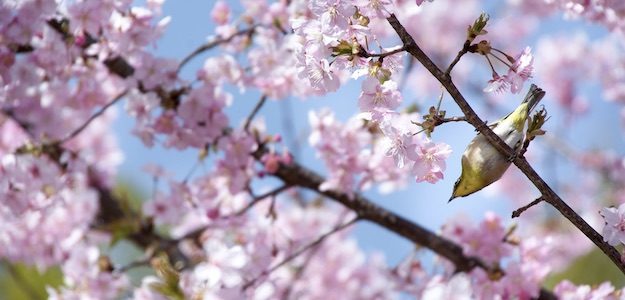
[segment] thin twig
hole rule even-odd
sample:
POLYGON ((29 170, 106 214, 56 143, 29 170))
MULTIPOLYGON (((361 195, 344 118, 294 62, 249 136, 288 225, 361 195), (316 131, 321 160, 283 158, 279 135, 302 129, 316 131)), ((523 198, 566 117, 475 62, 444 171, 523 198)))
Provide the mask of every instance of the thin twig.
POLYGON ((544 200, 543 197, 539 197, 528 204, 512 212, 512 218, 516 218, 518 217, 525 211, 531 207, 536 205, 543 201, 544 200))
POLYGON ((245 29, 240 30, 225 38, 219 37, 207 43, 200 46, 195 50, 182 59, 178 67, 177 72, 179 73, 182 68, 190 61, 198 55, 217 46, 221 44, 230 42, 234 38, 241 35, 251 35, 255 30, 257 26, 252 26, 245 29))
POLYGON ((266 102, 267 96, 263 94, 255 106, 246 119, 245 123, 244 124, 244 131, 246 131, 247 132, 250 125, 253 119, 260 109, 264 104, 266 102))
POLYGON ((463 47, 458 53, 454 59, 448 67, 445 72, 446 76, 450 76, 450 74, 455 65, 458 63, 462 56, 468 52, 469 50, 470 45, 470 41, 468 40, 466 40, 463 46, 463 47))
POLYGON ((471 107, 450 78, 443 73, 422 50, 399 21, 394 14, 387 19, 405 45, 407 51, 419 61, 447 90, 467 118, 467 122, 474 126, 480 133, 484 135, 494 148, 505 157, 511 157, 513 162, 537 188, 541 192, 543 199, 554 207, 602 250, 625 275, 625 264, 621 259, 620 253, 613 247, 603 241, 603 237, 587 223, 569 206, 564 202, 538 174, 524 157, 515 154, 514 150, 509 146, 486 125, 471 107))
POLYGON ((300 145, 299 140, 295 132, 296 127, 293 121, 293 116, 294 114, 291 105, 291 99, 287 99, 280 101, 281 117, 282 115, 281 122, 282 132, 284 132, 284 136, 285 140, 289 142, 289 150, 294 159, 298 158, 300 155, 300 145))
POLYGON ((527 151, 531 140, 527 138, 525 138, 521 147, 519 150, 519 155, 523 156, 527 151))
POLYGON ((466 117, 462 116, 457 116, 455 117, 443 118, 438 121, 441 122, 436 125, 439 125, 444 123, 453 122, 465 122, 467 121, 466 117))
POLYGON ((268 218, 270 218, 273 220, 277 219, 277 214, 275 209, 276 199, 275 197, 272 197, 270 203, 269 207, 265 216, 268 218))
POLYGON ((31 139, 34 140, 35 138, 33 134, 30 129, 31 129, 32 125, 26 122, 27 121, 20 120, 12 109, 6 108, 2 108, 2 113, 18 125, 23 132, 31 139))
MULTIPOLYGON (((263 194, 255 197, 248 205, 239 211, 230 215, 224 216, 222 217, 225 219, 233 217, 237 217, 242 215, 262 200, 268 197, 274 196, 290 188, 291 186, 287 184, 279 187, 273 190, 263 194)), ((208 226, 203 226, 190 232, 176 239, 172 240, 173 243, 177 243, 184 240, 189 239, 196 239, 205 231, 210 227, 208 226)))
POLYGON ((443 86, 441 84, 440 89, 441 91, 436 108, 436 113, 438 114, 440 112, 440 108, 442 104, 442 101, 444 97, 445 91, 443 86))
POLYGON ((151 256, 146 258, 133 261, 117 269, 114 270, 119 273, 124 273, 129 270, 137 267, 146 266, 150 264, 150 260, 154 257, 152 257, 151 256))
POLYGON ((273 197, 277 195, 290 188, 292 186, 285 184, 275 189, 258 196, 254 197, 252 201, 245 207, 238 212, 233 215, 238 216, 240 216, 244 214, 250 209, 261 201, 269 197, 273 197))
POLYGON ((244 284, 242 288, 244 290, 254 285, 256 281, 263 277, 270 275, 274 271, 279 268, 296 258, 303 253, 321 244, 325 239, 334 234, 350 226, 359 220, 359 217, 355 217, 349 221, 335 227, 328 232, 318 237, 317 239, 292 253, 277 264, 267 270, 264 271, 258 276, 244 284))
POLYGON ((289 284, 282 294, 281 299, 288 300, 291 293, 296 282, 300 280, 304 274, 304 272, 312 259, 320 248, 320 244, 311 249, 301 266, 296 269, 295 273, 291 279, 289 284))
POLYGON ((387 52, 377 53, 371 53, 367 52, 364 48, 361 47, 360 52, 357 54, 362 57, 380 57, 378 58, 383 59, 388 56, 389 56, 405 51, 404 47, 402 47, 387 52))
POLYGON ((87 128, 90 123, 100 116, 110 107, 114 105, 125 96, 128 91, 129 90, 125 90, 119 94, 111 101, 102 107, 95 113, 87 119, 84 123, 69 134, 65 137, 60 140, 61 144, 66 142, 72 139, 82 132, 83 130, 87 128))
POLYGON ((200 158, 198 158, 195 162, 194 164, 185 176, 182 181, 183 184, 186 184, 191 178, 193 174, 201 164, 204 161, 200 158))

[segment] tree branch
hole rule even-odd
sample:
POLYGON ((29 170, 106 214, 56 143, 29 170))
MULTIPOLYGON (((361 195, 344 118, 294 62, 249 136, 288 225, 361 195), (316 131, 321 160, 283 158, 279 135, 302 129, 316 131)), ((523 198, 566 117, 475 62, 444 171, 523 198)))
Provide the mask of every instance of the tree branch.
POLYGON ((246 119, 244 125, 243 130, 247 132, 252 121, 255 116, 264 104, 266 102, 267 96, 263 94, 255 106, 246 119))
POLYGON ((359 56, 367 58, 374 57, 380 57, 378 58, 383 59, 388 56, 389 56, 405 51, 404 47, 401 47, 387 52, 377 53, 370 53, 366 50, 360 46, 360 50, 358 54, 359 56))
MULTIPOLYGON (((294 162, 288 165, 281 164, 277 172, 273 174, 289 186, 299 186, 315 192, 343 205, 356 213, 359 219, 370 221, 411 241, 432 251, 450 261, 455 267, 457 272, 469 272, 478 266, 489 274, 501 274, 501 270, 496 266, 489 266, 479 258, 465 255, 461 246, 419 225, 377 205, 370 200, 358 193, 354 193, 351 197, 346 193, 330 190, 322 191, 318 189, 325 179, 313 171, 294 162)), ((541 289, 538 299, 557 299, 549 290, 541 289)), ((258 161, 265 151, 262 147, 254 155, 258 161)))
POLYGON ((178 72, 191 60, 198 55, 217 46, 221 44, 230 42, 234 37, 242 35, 251 35, 255 30, 257 26, 252 26, 249 28, 243 29, 238 31, 227 37, 223 38, 224 37, 219 37, 203 45, 202 45, 182 59, 178 67, 177 72, 178 72))
POLYGON ((485 136, 495 149, 505 157, 511 157, 513 162, 540 191, 544 200, 554 207, 602 250, 625 275, 625 265, 621 260, 619 252, 613 247, 603 241, 603 237, 589 225, 570 207, 563 201, 535 171, 523 156, 519 155, 514 155, 514 151, 482 121, 471 107, 447 74, 435 65, 432 61, 421 49, 399 21, 395 15, 391 15, 387 20, 397 33, 403 43, 407 51, 414 57, 444 86, 466 117, 467 121, 481 133, 485 136))
POLYGON ((292 187, 290 185, 285 184, 275 189, 258 196, 255 196, 250 203, 238 212, 233 215, 237 216, 240 216, 244 214, 261 201, 269 197, 274 197, 292 187))
POLYGON ((336 226, 331 230, 323 234, 313 241, 307 244, 289 255, 277 264, 273 266, 267 270, 263 271, 260 275, 254 278, 243 285, 242 289, 244 290, 254 285, 261 278, 270 274, 277 269, 283 266, 305 252, 321 244, 325 239, 334 234, 356 223, 359 219, 357 216, 349 221, 336 226))
MULTIPOLYGON (((324 180, 320 175, 294 162, 288 165, 281 164, 274 176, 278 177, 286 184, 290 186, 299 186, 308 189, 331 199, 354 211, 360 219, 367 220, 398 234, 415 243, 430 249, 453 263, 458 271, 468 272, 478 266, 488 272, 496 272, 495 268, 489 266, 477 257, 465 256, 462 247, 444 238, 415 223, 379 206, 360 194, 355 192, 351 198, 347 193, 331 190, 320 191, 320 187, 324 180)), ((262 155, 262 149, 253 154, 258 161, 262 155)))
POLYGON ((450 76, 450 74, 455 65, 458 63, 462 56, 468 52, 469 50, 470 45, 470 41, 468 40, 466 40, 463 46, 463 47, 458 53, 452 62, 448 67, 445 72, 446 76, 450 76))
POLYGON ((512 218, 514 218, 518 217, 525 211, 531 207, 534 206, 543 201, 543 197, 539 197, 528 204, 512 212, 512 218))
POLYGON ((125 90, 119 94, 112 100, 106 104, 97 111, 92 115, 80 126, 59 141, 60 143, 64 143, 71 139, 75 137, 85 129, 87 128, 90 123, 100 116, 109 108, 118 102, 126 94, 128 90, 125 90))

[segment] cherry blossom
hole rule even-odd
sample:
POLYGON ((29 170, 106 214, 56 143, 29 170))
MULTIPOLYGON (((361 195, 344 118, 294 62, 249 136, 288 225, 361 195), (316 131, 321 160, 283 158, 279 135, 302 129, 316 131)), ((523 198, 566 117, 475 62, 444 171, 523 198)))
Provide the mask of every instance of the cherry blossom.
POLYGON ((603 283, 597 287, 594 288, 588 285, 575 286, 571 281, 565 280, 558 284, 554 289, 555 294, 560 297, 564 299, 618 299, 618 297, 613 286, 607 282, 603 283))
POLYGON ((349 4, 349 2, 345 1, 331 1, 315 0, 310 2, 309 6, 312 13, 319 16, 321 23, 327 24, 331 26, 336 26, 340 28, 347 27, 349 18, 355 13, 354 6, 349 4))
POLYGON ((474 299, 472 291, 470 278, 465 274, 459 274, 454 276, 449 281, 442 281, 440 277, 435 277, 429 282, 427 284, 422 294, 422 299, 443 299, 466 300, 474 299))
POLYGON ((380 127, 385 136, 386 151, 385 155, 392 157, 398 168, 403 168, 409 158, 408 157, 408 151, 415 151, 415 145, 418 141, 407 128, 395 127, 399 122, 392 122, 392 115, 388 115, 386 119, 381 122, 380 127))
POLYGON ((509 70, 507 77, 510 83, 510 88, 512 93, 519 93, 523 87, 523 83, 529 79, 532 75, 533 69, 533 61, 534 59, 531 53, 531 47, 526 47, 521 54, 520 54, 515 58, 514 63, 509 70))
POLYGON ((492 79, 488 81, 488 85, 483 89, 484 92, 489 93, 493 92, 497 93, 501 93, 506 90, 511 86, 511 84, 507 76, 506 75, 502 76, 498 75, 499 74, 494 73, 492 79))
POLYGON ((512 93, 515 94, 519 93, 522 89, 525 81, 532 77, 533 69, 533 61, 534 59, 530 47, 526 47, 521 54, 520 54, 515 58, 508 58, 508 60, 512 60, 513 63, 509 67, 506 75, 500 76, 493 68, 493 78, 488 81, 488 85, 484 88, 484 92, 494 92, 501 93, 509 88, 512 93))
POLYGON ((413 148, 407 154, 408 158, 414 161, 414 163, 411 167, 413 175, 415 175, 417 183, 418 182, 426 181, 430 183, 434 183, 443 178, 443 173, 446 169, 446 165, 445 161, 451 152, 451 149, 449 145, 442 143, 435 143, 429 140, 413 148))
POLYGON ((310 79, 311 87, 321 95, 330 92, 336 91, 340 85, 340 80, 337 74, 338 70, 334 70, 327 59, 312 55, 308 55, 306 58, 306 66, 304 70, 305 78, 310 79))
POLYGON ((231 13, 230 8, 226 2, 224 1, 217 1, 213 7, 213 9, 211 12, 211 16, 214 22, 220 25, 223 25, 227 23, 229 19, 231 13))
MULTIPOLYGON (((426 0, 416 0, 416 4, 418 5, 422 5, 426 0)), ((426 1, 432 2, 435 0, 428 0, 426 1)))
POLYGON ((617 245, 625 242, 625 205, 622 205, 617 208, 611 207, 602 209, 601 213, 606 223, 603 229, 602 235, 603 235, 605 241, 612 245, 617 245))
POLYGON ((359 106, 361 111, 384 110, 392 110, 399 106, 401 100, 401 96, 397 89, 397 85, 393 80, 388 80, 381 84, 376 78, 367 78, 363 83, 362 88, 363 90, 359 98, 359 106))
POLYGON ((332 173, 321 188, 325 190, 334 189, 339 189, 345 191, 351 191, 358 187, 354 174, 362 173, 366 167, 367 158, 370 156, 370 152, 362 147, 370 141, 371 138, 362 125, 362 120, 355 118, 351 119, 348 125, 344 127, 334 119, 334 116, 327 110, 316 114, 312 111, 309 115, 309 121, 313 129, 309 139, 312 146, 319 150, 319 154, 324 160, 332 173))
POLYGON ((371 17, 375 17, 383 19, 389 16, 392 10, 393 12, 392 5, 393 1, 389 0, 375 0, 371 1, 361 0, 354 0, 355 4, 360 10, 363 14, 371 17))
POLYGON ((2 178, 0 184, 3 201, 1 205, 3 237, 0 241, 2 248, 0 256, 16 261, 21 261, 37 265, 42 268, 62 262, 73 247, 89 229, 89 224, 98 210, 97 194, 86 185, 86 177, 78 170, 64 174, 55 163, 44 157, 39 158, 28 155, 3 155, 1 168, 2 178))

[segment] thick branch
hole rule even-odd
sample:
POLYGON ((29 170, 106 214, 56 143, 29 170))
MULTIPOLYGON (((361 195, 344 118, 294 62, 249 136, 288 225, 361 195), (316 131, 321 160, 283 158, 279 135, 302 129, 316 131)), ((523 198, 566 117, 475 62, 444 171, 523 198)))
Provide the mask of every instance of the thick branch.
POLYGON ((553 206, 601 249, 625 275, 625 264, 621 261, 619 252, 613 247, 604 242, 602 236, 589 225, 570 207, 563 201, 535 171, 523 156, 519 155, 514 155, 514 151, 485 124, 474 111, 452 81, 449 75, 445 73, 433 63, 431 59, 423 52, 403 26, 395 16, 391 15, 387 20, 397 33, 404 44, 405 49, 423 65, 446 89, 465 115, 468 122, 472 125, 504 156, 513 158, 513 162, 540 191, 545 201, 553 206))
MULTIPOLYGON (((358 193, 354 193, 351 198, 347 193, 336 191, 322 191, 318 189, 324 180, 320 175, 296 163, 288 165, 281 164, 278 170, 274 175, 281 179, 286 185, 303 187, 325 196, 345 206, 355 212, 359 219, 370 221, 415 243, 431 250, 453 263, 457 272, 469 272, 476 267, 480 267, 488 273, 502 272, 498 268, 489 266, 477 257, 468 256, 463 253, 462 247, 451 241, 432 232, 427 229, 375 204, 370 200, 358 193)), ((550 292, 541 288, 538 299, 558 299, 550 292)), ((262 150, 253 153, 258 160, 262 155, 262 150)))
MULTIPOLYGON (((415 243, 430 249, 450 261, 455 265, 457 271, 469 272, 476 267, 480 267, 488 272, 495 271, 478 258, 467 256, 463 253, 463 249, 458 245, 444 238, 415 223, 377 205, 370 200, 361 195, 356 193, 351 197, 346 193, 330 190, 324 191, 320 191, 320 187, 324 180, 320 175, 296 163, 288 165, 282 165, 274 175, 278 177, 289 186, 300 186, 316 192, 344 205, 356 213, 359 218, 364 220, 368 220, 402 236, 415 243)), ((258 153, 255 154, 259 159, 262 154, 258 153)))

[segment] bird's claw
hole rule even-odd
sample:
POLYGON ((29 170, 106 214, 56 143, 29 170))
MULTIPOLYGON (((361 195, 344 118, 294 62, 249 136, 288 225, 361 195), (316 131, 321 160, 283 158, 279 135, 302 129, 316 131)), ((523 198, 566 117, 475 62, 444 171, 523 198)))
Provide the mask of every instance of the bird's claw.
MULTIPOLYGON (((483 122, 484 125, 489 126, 488 122, 489 121, 485 120, 483 122)), ((479 129, 476 127, 474 130, 475 132, 479 132, 479 129)))

